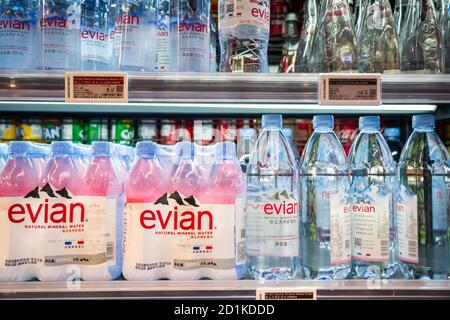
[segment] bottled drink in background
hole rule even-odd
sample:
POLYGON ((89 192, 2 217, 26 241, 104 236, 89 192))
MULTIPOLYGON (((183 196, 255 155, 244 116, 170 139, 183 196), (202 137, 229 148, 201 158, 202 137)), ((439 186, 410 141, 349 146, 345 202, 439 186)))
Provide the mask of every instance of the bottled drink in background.
POLYGON ((246 173, 250 155, 257 140, 257 133, 255 129, 251 128, 243 128, 239 130, 239 135, 237 147, 237 154, 240 165, 243 172, 246 173))
POLYGON ((53 70, 78 70, 80 65, 80 39, 81 17, 81 0, 41 0, 39 3, 37 32, 38 38, 37 59, 38 69, 53 70))
POLYGON ((311 64, 314 72, 353 72, 358 70, 358 54, 357 41, 355 32, 353 19, 346 0, 328 0, 323 13, 320 17, 320 22, 317 30, 312 53, 311 64))
POLYGON ((254 279, 269 279, 284 280, 294 278, 297 274, 300 262, 299 251, 299 202, 298 169, 293 151, 289 142, 281 131, 282 125, 282 115, 264 115, 262 119, 262 130, 250 156, 247 172, 246 230, 246 243, 247 265, 249 271, 254 279))
POLYGON ((410 0, 395 0, 394 17, 396 26, 397 34, 400 36, 401 33, 405 23, 408 6, 410 4, 410 0))
POLYGON ((445 16, 446 12, 448 9, 448 0, 434 0, 434 5, 435 5, 437 21, 440 23, 438 24, 442 24, 444 16, 445 16))
POLYGON ((155 34, 156 24, 155 9, 153 0, 121 0, 118 4, 115 21, 114 34, 114 48, 115 64, 120 70, 131 71, 152 71, 154 68, 155 54, 155 40, 153 36, 155 34))
POLYGON ((0 20, 2 27, 0 30, 0 69, 32 69, 35 67, 36 37, 36 24, 37 0, 10 0, 0 2, 0 20))
POLYGON ((302 223, 301 232, 302 260, 305 278, 310 279, 345 279, 351 271, 351 217, 348 205, 349 180, 347 159, 343 148, 336 135, 333 131, 334 121, 334 116, 322 115, 314 117, 313 121, 314 131, 307 144, 303 153, 301 174, 302 184, 302 223))
POLYGON ((368 278, 387 279, 393 277, 398 268, 395 246, 394 206, 395 176, 396 167, 387 143, 379 131, 380 127, 380 118, 375 116, 360 117, 359 126, 360 132, 353 145, 349 155, 349 162, 351 182, 350 195, 350 209, 352 217, 352 269, 357 278, 368 278))
POLYGON ((401 135, 400 128, 385 128, 384 130, 384 134, 383 134, 389 147, 391 151, 392 156, 395 162, 398 163, 403 148, 403 144, 401 140, 401 135))
POLYGON ((285 32, 283 33, 284 41, 282 56, 279 68, 279 73, 294 73, 296 64, 297 55, 297 51, 299 43, 299 39, 297 29, 297 15, 294 13, 290 13, 286 16, 285 27, 285 32))
POLYGON ((431 73, 439 73, 443 71, 443 47, 442 32, 436 17, 436 12, 432 0, 422 0, 420 1, 411 1, 408 6, 405 22, 400 33, 401 51, 401 67, 402 71, 422 72, 431 73))
POLYGON ((356 2, 354 15, 353 16, 355 23, 355 31, 357 38, 358 40, 360 36, 360 35, 364 22, 366 16, 367 8, 369 4, 369 0, 357 0, 356 2))
POLYGON ((450 187, 450 157, 443 143, 434 130, 435 124, 435 119, 433 115, 419 115, 413 117, 413 133, 409 138, 402 152, 397 172, 399 183, 399 187, 396 208, 398 253, 400 261, 400 267, 406 279, 448 279, 450 271, 449 229, 450 187))
POLYGON ((170 34, 169 36, 170 28, 170 0, 156 0, 156 58, 155 71, 159 71, 162 72, 170 70, 170 34))
POLYGON ((318 9, 319 7, 316 0, 309 0, 304 2, 303 17, 303 23, 298 44, 297 56, 296 61, 296 67, 295 72, 300 73, 306 73, 311 71, 311 58, 318 20, 322 18, 319 14, 318 9))
POLYGON ((217 33, 217 29, 215 21, 215 20, 211 15, 210 22, 210 72, 214 73, 218 71, 217 56, 217 46, 218 42, 217 33))
POLYGON ((367 73, 400 72, 400 51, 398 38, 394 19, 390 5, 388 0, 370 0, 366 10, 365 16, 359 38, 359 55, 358 59, 360 72, 367 73))
POLYGON ((450 1, 448 1, 446 9, 444 15, 442 19, 444 48, 444 57, 445 73, 449 74, 450 72, 450 1))
POLYGON ((209 72, 210 68, 210 40, 210 0, 172 0, 171 5, 170 50, 171 55, 170 64, 171 71, 176 72, 209 72))
POLYGON ((269 72, 268 55, 268 46, 270 27, 270 5, 269 0, 254 1, 248 0, 219 0, 219 36, 221 51, 220 72, 269 72))
POLYGON ((282 132, 290 144, 291 148, 296 160, 297 164, 297 165, 300 169, 300 155, 299 155, 296 142, 292 128, 282 128, 282 132))
POLYGON ((113 29, 114 17, 110 11, 114 9, 111 5, 111 0, 82 0, 81 3, 81 66, 81 70, 99 71, 108 71, 112 69, 113 55, 113 46, 114 34, 113 29))

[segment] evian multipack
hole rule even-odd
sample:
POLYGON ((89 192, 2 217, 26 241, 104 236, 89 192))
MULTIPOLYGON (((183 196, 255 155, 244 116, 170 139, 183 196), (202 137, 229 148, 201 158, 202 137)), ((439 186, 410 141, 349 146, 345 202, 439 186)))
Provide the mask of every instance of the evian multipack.
POLYGON ((234 143, 227 142, 206 146, 202 146, 189 142, 183 142, 170 146, 161 146, 151 142, 139 142, 136 147, 137 157, 125 186, 126 198, 126 212, 124 216, 124 253, 123 276, 129 280, 155 280, 159 279, 192 280, 205 278, 216 279, 233 279, 242 278, 244 271, 244 230, 243 211, 245 199, 245 181, 236 156, 236 147, 234 143))

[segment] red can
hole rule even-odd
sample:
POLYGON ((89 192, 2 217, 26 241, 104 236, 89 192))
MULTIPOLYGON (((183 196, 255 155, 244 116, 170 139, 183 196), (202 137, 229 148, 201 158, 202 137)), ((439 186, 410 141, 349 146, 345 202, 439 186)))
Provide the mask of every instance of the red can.
POLYGON ((287 11, 287 6, 285 1, 283 0, 273 0, 271 1, 270 10, 271 20, 270 29, 270 33, 271 37, 281 37, 282 35, 284 22, 285 22, 287 11))
POLYGON ((336 134, 341 142, 347 155, 348 155, 352 144, 354 141, 359 131, 358 119, 335 119, 335 130, 336 134))

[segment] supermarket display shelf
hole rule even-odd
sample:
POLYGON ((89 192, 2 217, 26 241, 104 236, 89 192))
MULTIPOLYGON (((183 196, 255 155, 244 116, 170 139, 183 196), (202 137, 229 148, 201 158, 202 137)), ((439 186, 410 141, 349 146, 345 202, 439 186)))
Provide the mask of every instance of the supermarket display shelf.
POLYGON ((308 281, 304 280, 290 281, 254 281, 250 280, 240 281, 215 281, 205 280, 203 281, 144 281, 140 282, 132 281, 78 282, 13 282, 0 283, 0 299, 128 299, 222 299, 256 299, 256 288, 313 288, 317 289, 317 299, 446 299, 450 299, 450 280, 366 280, 322 281, 308 281))
MULTIPOLYGON (((181 74, 171 73, 129 73, 129 101, 133 103, 244 103, 267 104, 317 104, 317 90, 318 74, 283 74, 213 73, 209 74, 197 73, 185 73, 181 74)), ((390 74, 382 76, 382 90, 383 104, 450 104, 450 75, 414 74, 390 74)), ((64 101, 64 76, 61 72, 37 71, 36 72, 8 73, 0 73, 0 101, 29 101, 60 102, 64 101)))

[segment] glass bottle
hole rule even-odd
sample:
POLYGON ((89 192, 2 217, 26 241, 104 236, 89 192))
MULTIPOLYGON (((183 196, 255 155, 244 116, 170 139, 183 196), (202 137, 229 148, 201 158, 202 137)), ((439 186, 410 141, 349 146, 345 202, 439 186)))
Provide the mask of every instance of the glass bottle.
POLYGON ((316 0, 309 0, 304 3, 304 9, 303 24, 300 36, 298 47, 296 63, 296 72, 310 72, 311 70, 310 60, 312 52, 314 39, 317 25, 318 17, 318 6, 316 0))

